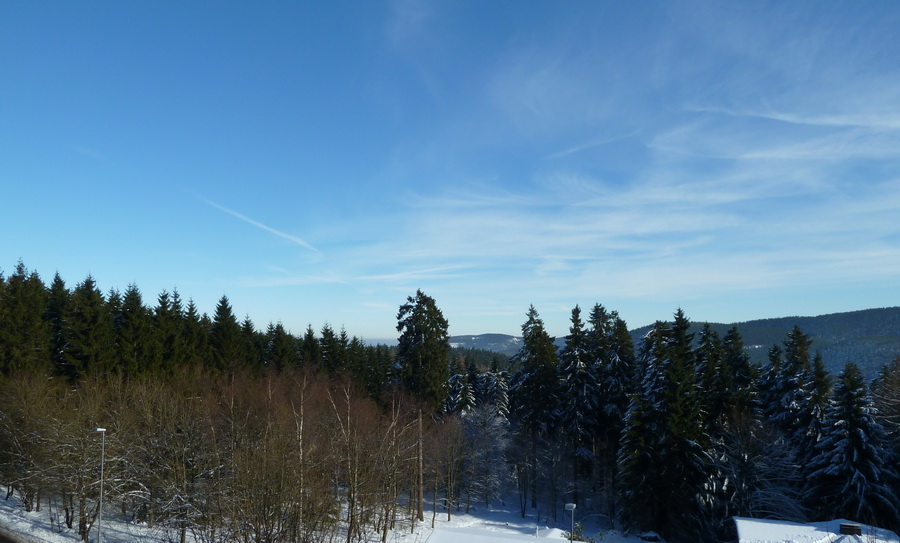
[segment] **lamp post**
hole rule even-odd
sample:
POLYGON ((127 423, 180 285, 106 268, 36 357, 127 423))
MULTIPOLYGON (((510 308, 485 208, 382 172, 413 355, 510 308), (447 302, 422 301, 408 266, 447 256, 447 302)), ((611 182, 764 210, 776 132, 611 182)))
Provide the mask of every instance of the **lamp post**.
POLYGON ((95 431, 101 433, 102 438, 101 441, 101 463, 100 486, 100 492, 98 510, 97 532, 98 536, 97 543, 102 543, 102 511, 103 497, 104 475, 105 453, 105 438, 106 428, 95 428, 95 431))
POLYGON ((566 503, 564 507, 566 508, 564 509, 571 512, 571 528, 569 541, 571 542, 574 541, 574 512, 576 508, 576 503, 566 503))

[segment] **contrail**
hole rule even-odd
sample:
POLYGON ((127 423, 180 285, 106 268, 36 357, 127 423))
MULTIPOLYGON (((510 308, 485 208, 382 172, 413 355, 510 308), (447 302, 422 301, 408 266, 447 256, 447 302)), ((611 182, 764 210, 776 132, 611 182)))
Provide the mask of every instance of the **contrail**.
POLYGON ((308 250, 317 253, 322 253, 318 249, 302 239, 297 237, 275 229, 210 200, 201 197, 201 200, 212 207, 224 212, 245 222, 287 240, 308 250))

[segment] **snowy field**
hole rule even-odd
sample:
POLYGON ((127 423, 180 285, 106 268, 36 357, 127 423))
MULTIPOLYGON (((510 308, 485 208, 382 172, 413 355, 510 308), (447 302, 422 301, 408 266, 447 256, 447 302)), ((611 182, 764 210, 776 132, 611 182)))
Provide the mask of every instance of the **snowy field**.
MULTIPOLYGON (((389 542, 396 543, 520 543, 537 540, 549 543, 566 541, 565 534, 570 524, 562 521, 554 526, 534 522, 534 518, 522 518, 511 509, 473 510, 472 514, 455 514, 450 522, 446 521, 446 513, 436 515, 435 530, 431 529, 431 514, 427 511, 425 522, 418 525, 414 534, 407 530, 397 531, 389 535, 389 542)), ((891 531, 863 526, 861 536, 842 536, 838 534, 840 523, 849 521, 843 520, 806 524, 767 520, 736 518, 741 543, 900 543, 900 538, 891 531)), ((75 531, 51 529, 50 517, 46 511, 25 513, 16 497, 0 501, 0 532, 29 543, 77 543, 79 539, 75 531)), ((103 535, 103 543, 148 543, 177 541, 176 535, 121 521, 115 517, 115 510, 104 510, 103 535)), ((595 525, 585 521, 585 535, 593 538, 598 543, 639 543, 641 539, 635 536, 625 536, 617 532, 602 531, 595 525)), ((369 541, 375 542, 380 539, 373 534, 369 541)), ((96 534, 94 530, 90 540, 95 542, 96 534)))
POLYGON ((900 542, 897 535, 891 531, 862 525, 862 536, 846 535, 839 535, 840 523, 854 523, 843 519, 836 519, 832 521, 804 524, 759 519, 735 518, 741 543, 879 543, 900 542))
MULTIPOLYGON (((471 514, 455 514, 448 523, 445 513, 438 512, 434 530, 431 529, 431 513, 426 511, 425 522, 418 525, 414 534, 407 530, 397 531, 389 535, 389 542, 396 543, 520 543, 537 540, 549 543, 567 541, 564 536, 570 524, 562 521, 554 527, 536 523, 533 517, 523 519, 511 509, 474 510, 471 514)), ((17 497, 7 500, 0 499, 0 532, 28 542, 77 543, 79 539, 75 531, 51 529, 50 517, 46 511, 25 513, 17 497)), ((127 523, 117 519, 115 510, 104 508, 103 527, 103 543, 143 543, 177 541, 176 534, 167 534, 157 530, 149 530, 144 526, 127 523)), ((586 523, 585 535, 593 538, 599 543, 638 543, 642 541, 637 537, 626 537, 616 533, 605 533, 599 538, 599 529, 586 523)), ((373 543, 380 540, 374 533, 369 540, 373 543)), ((96 541, 95 530, 91 536, 91 541, 96 541)), ((334 541, 342 541, 344 537, 338 537, 334 541)))

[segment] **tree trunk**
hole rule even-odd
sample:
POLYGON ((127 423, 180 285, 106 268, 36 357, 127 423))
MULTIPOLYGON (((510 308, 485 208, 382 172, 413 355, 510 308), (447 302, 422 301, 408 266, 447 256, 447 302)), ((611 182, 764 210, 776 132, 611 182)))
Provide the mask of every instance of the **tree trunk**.
POLYGON ((424 456, 423 447, 424 447, 423 432, 422 409, 419 410, 418 425, 419 434, 418 445, 418 510, 417 517, 420 522, 424 521, 424 477, 423 473, 424 456))

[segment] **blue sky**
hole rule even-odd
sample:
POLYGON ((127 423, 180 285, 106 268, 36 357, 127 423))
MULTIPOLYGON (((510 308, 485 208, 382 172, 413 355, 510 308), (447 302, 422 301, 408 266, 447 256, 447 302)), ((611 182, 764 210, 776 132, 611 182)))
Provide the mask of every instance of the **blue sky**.
POLYGON ((419 288, 434 297, 450 323, 450 334, 518 333, 530 303, 536 306, 552 335, 565 335, 571 308, 602 303, 635 327, 668 318, 680 306, 692 320, 729 322, 900 305, 900 6, 895 2, 552 2, 548 1, 242 2, 22 2, 0 4, 0 256, 7 275, 19 259, 49 282, 57 270, 71 287, 91 273, 104 290, 138 284, 150 306, 162 290, 177 290, 211 315, 219 297, 227 294, 239 318, 249 315, 260 328, 279 321, 296 334, 326 324, 367 339, 396 337, 396 309, 419 288))

